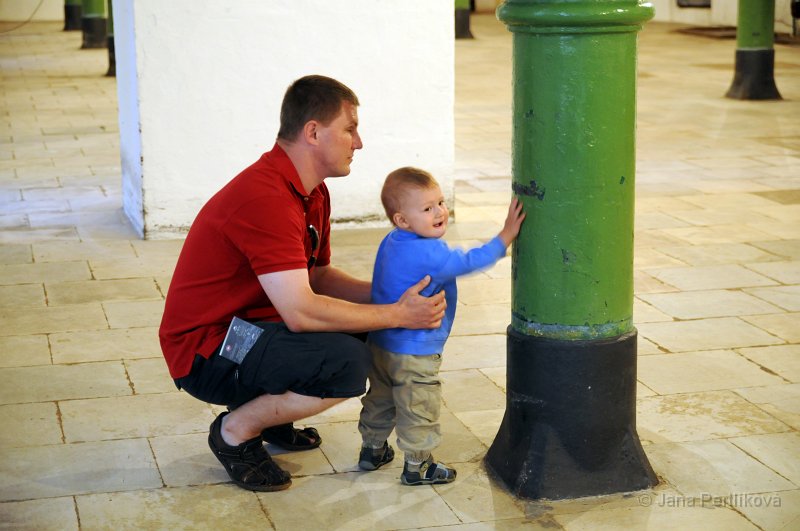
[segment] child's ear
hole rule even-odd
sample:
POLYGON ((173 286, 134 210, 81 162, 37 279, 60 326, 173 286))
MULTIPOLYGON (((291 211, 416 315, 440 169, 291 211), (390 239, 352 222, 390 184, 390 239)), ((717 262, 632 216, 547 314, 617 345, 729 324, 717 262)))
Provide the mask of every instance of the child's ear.
POLYGON ((408 222, 401 212, 397 212, 392 216, 392 220, 395 225, 400 228, 408 228, 409 226, 408 222))

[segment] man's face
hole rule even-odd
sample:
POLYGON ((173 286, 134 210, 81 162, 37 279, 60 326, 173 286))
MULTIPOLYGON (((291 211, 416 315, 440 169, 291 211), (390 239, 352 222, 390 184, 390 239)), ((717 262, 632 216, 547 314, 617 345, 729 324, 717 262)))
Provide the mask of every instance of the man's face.
POLYGON ((318 125, 317 130, 317 137, 319 144, 320 162, 326 176, 335 177, 348 175, 355 150, 362 148, 362 143, 357 128, 358 124, 357 107, 351 103, 344 101, 342 105, 340 112, 328 125, 318 125))

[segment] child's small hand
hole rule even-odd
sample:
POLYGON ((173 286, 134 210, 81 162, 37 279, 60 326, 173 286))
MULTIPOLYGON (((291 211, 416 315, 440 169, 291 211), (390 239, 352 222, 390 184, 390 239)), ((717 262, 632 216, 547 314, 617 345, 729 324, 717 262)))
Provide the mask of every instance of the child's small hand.
POLYGON ((522 210, 523 206, 521 202, 514 196, 510 204, 507 217, 503 229, 500 231, 499 236, 507 248, 511 243, 518 236, 522 222, 525 218, 525 214, 522 210))

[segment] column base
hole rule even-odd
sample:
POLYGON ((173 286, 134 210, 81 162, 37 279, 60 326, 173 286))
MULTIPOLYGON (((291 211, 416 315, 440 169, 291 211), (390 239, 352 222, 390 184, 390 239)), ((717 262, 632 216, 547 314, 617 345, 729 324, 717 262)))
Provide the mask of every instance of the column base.
POLYGON ((106 40, 107 34, 107 19, 104 17, 82 17, 81 26, 83 33, 82 49, 88 49, 105 48, 107 44, 106 40))
POLYGON ((507 343, 507 403, 505 415, 498 433, 485 458, 485 463, 490 474, 517 497, 528 499, 563 499, 642 490, 656 485, 658 481, 641 446, 635 426, 636 366, 637 332, 610 339, 581 341, 557 340, 522 335, 509 327, 507 343))
POLYGON ((774 49, 766 49, 764 50, 737 50, 735 56, 735 75, 732 85, 726 94, 727 98, 746 100, 756 100, 783 99, 779 93, 774 80, 774 49))
POLYGON ((81 23, 82 17, 82 5, 79 4, 75 5, 66 5, 65 3, 64 10, 65 15, 64 18, 65 20, 64 31, 76 31, 82 29, 81 23))
POLYGON ((469 39, 473 38, 470 28, 470 15, 471 13, 469 9, 455 9, 455 39, 469 39))
POLYGON ((108 35, 107 38, 108 58, 109 62, 109 66, 108 70, 106 74, 107 77, 115 77, 116 72, 115 51, 114 35, 108 35))

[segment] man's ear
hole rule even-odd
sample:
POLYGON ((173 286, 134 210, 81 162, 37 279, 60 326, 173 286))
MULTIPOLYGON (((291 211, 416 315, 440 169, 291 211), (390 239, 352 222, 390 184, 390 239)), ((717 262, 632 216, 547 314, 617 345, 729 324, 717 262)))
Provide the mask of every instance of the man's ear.
POLYGON ((401 212, 396 212, 392 217, 393 222, 397 227, 405 229, 409 227, 409 223, 401 212))
POLYGON ((314 145, 318 144, 318 135, 319 123, 315 120, 310 120, 306 122, 302 130, 303 139, 304 139, 306 143, 314 145))

